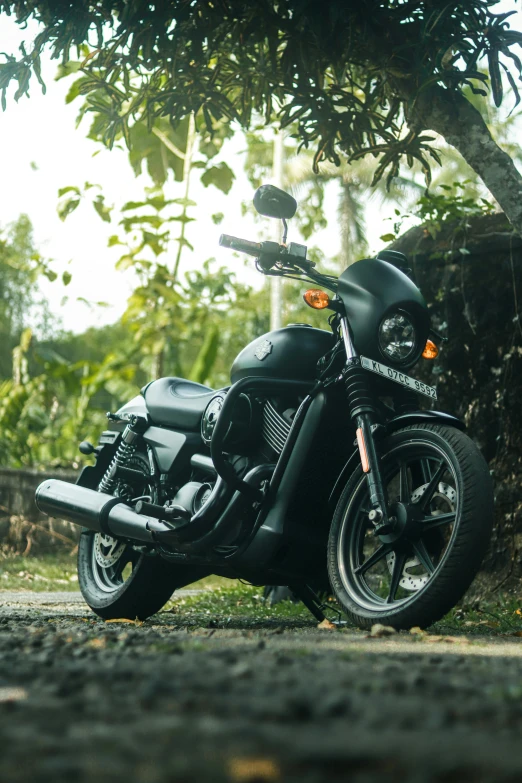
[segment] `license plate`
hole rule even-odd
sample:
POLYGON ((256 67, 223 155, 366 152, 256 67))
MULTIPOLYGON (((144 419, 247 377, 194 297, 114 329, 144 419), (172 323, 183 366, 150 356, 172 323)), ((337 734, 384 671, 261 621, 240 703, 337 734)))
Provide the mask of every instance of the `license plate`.
POLYGON ((362 367, 406 387, 437 401, 437 394, 436 389, 425 384, 395 369, 386 366, 380 363, 362 356, 360 358, 362 367))

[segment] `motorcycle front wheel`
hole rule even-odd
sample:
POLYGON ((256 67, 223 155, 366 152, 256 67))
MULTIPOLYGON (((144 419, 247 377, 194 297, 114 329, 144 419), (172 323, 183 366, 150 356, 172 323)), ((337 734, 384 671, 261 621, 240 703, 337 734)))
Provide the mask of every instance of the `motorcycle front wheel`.
POLYGON ((340 498, 333 518, 328 545, 328 567, 331 584, 337 598, 349 618, 360 628, 366 629, 378 622, 398 629, 425 628, 443 617, 462 597, 475 577, 489 544, 493 520, 493 487, 487 464, 471 439, 458 430, 446 426, 418 424, 397 431, 380 443, 381 467, 392 515, 396 520, 393 533, 379 537, 374 535, 374 526, 367 517, 371 508, 366 478, 359 467, 348 481, 340 498))

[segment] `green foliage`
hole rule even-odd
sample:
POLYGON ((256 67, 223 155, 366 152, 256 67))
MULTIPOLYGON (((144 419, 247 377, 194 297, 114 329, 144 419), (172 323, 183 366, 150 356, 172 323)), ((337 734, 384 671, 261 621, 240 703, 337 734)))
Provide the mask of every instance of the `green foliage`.
POLYGON ((27 216, 23 215, 4 231, 0 230, 0 343, 2 347, 0 354, 0 381, 11 376, 12 352, 19 340, 24 327, 30 322, 41 332, 48 330, 51 320, 48 307, 39 300, 37 280, 41 274, 50 280, 57 279, 51 263, 40 255, 34 246, 31 223, 27 216))
POLYGON ((421 223, 434 240, 445 224, 456 223, 457 229, 464 226, 470 218, 492 213, 496 209, 495 205, 483 198, 466 196, 466 189, 469 181, 460 182, 454 182, 451 186, 442 184, 438 186, 439 192, 430 192, 419 199, 415 208, 410 212, 401 215, 400 209, 395 210, 397 218, 394 224, 394 232, 386 233, 379 238, 386 242, 391 242, 396 239, 401 230, 404 220, 414 218, 416 222, 421 223))
POLYGON ((95 191, 101 191, 101 185, 85 182, 83 188, 76 186, 66 186, 59 189, 58 194, 59 199, 57 208, 58 216, 64 222, 68 216, 78 208, 82 201, 91 201, 93 207, 100 218, 105 222, 111 222, 111 214, 113 207, 106 204, 104 194, 95 191))
POLYGON ((192 621, 197 618, 203 623, 211 617, 213 624, 224 627, 232 618, 248 617, 250 623, 281 619, 301 621, 305 625, 313 625, 317 623, 301 602, 284 601, 273 607, 264 600, 262 588, 250 586, 236 581, 229 580, 229 584, 225 586, 206 590, 199 595, 180 598, 174 597, 164 609, 182 616, 185 621, 192 621))
POLYGON ((13 466, 64 465, 78 465, 77 444, 85 438, 95 440, 104 423, 104 413, 92 405, 93 400, 103 389, 129 396, 134 390, 135 368, 122 346, 118 353, 107 353, 100 362, 78 361, 71 363, 58 353, 47 349, 40 352, 33 345, 33 335, 29 328, 22 333, 20 343, 13 352, 13 373, 11 379, 3 381, 0 386, 0 464, 13 466), (37 372, 33 375, 30 370, 31 358, 37 372))
POLYGON ((226 163, 223 162, 218 165, 210 167, 202 174, 201 179, 202 182, 206 187, 212 184, 214 185, 225 194, 228 194, 232 186, 235 176, 233 172, 226 163))
MULTIPOLYGON (((236 0, 187 4, 184 0, 175 0, 155 5, 153 14, 148 3, 125 3, 109 0, 103 3, 61 4, 53 2, 23 3, 1 0, 0 12, 13 13, 20 24, 34 17, 40 24, 40 32, 28 50, 23 44, 19 58, 7 52, 0 67, 0 89, 4 106, 8 85, 16 84, 15 100, 28 93, 32 73, 41 83, 39 54, 48 47, 62 62, 62 72, 82 74, 70 90, 69 100, 81 96, 84 112, 95 112, 94 134, 109 146, 122 137, 129 145, 135 121, 144 121, 150 130, 165 121, 178 130, 189 114, 197 115, 199 126, 212 145, 217 125, 236 121, 248 128, 259 115, 269 121, 278 107, 283 128, 294 126, 301 144, 315 147, 315 166, 326 160, 339 164, 341 153, 354 161, 369 153, 378 159, 375 178, 397 176, 402 158, 410 165, 418 161, 429 179, 431 159, 440 160, 416 115, 417 101, 428 100, 434 87, 449 95, 459 93, 466 86, 482 94, 489 85, 496 105, 502 102, 504 76, 519 102, 516 80, 522 67, 514 48, 522 42, 522 34, 509 29, 508 14, 494 14, 495 0, 469 0, 465 3, 392 0, 328 0, 324 3, 268 0, 262 4, 236 0), (80 52, 83 61, 71 63, 71 48, 80 52), (482 58, 487 58, 488 75, 478 69, 482 58)), ((163 164, 156 154, 152 170, 158 172, 163 164)))
MULTIPOLYGON (((16 591, 29 589, 34 592, 63 591, 78 591, 78 582, 75 555, 65 551, 48 555, 41 555, 37 558, 11 554, 0 549, 0 590, 16 591)), ((74 549, 74 543, 71 539, 69 550, 74 549)))

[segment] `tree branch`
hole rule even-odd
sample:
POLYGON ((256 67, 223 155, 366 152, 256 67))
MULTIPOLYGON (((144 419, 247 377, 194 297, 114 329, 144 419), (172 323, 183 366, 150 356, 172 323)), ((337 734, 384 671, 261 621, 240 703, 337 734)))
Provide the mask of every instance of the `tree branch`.
POLYGON ((411 109, 410 124, 419 129, 432 130, 440 134, 451 145, 456 148, 467 162, 481 178, 488 189, 497 201, 516 231, 522 235, 522 176, 518 171, 509 155, 500 148, 494 140, 481 114, 460 92, 447 90, 439 86, 435 86, 418 96, 411 109))

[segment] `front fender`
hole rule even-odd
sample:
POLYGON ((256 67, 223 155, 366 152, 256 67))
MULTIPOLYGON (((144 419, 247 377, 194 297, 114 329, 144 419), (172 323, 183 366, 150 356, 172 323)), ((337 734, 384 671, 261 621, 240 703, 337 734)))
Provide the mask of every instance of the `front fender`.
MULTIPOLYGON (((465 430, 466 426, 460 419, 444 412, 434 411, 416 411, 409 413, 405 413, 388 420, 379 433, 380 437, 391 434, 396 431, 406 426, 421 423, 436 423, 447 426, 450 426, 460 430, 465 430)), ((355 470, 360 462, 359 449, 355 449, 344 466, 334 486, 329 498, 329 507, 333 510, 337 504, 342 491, 349 478, 355 470)))

